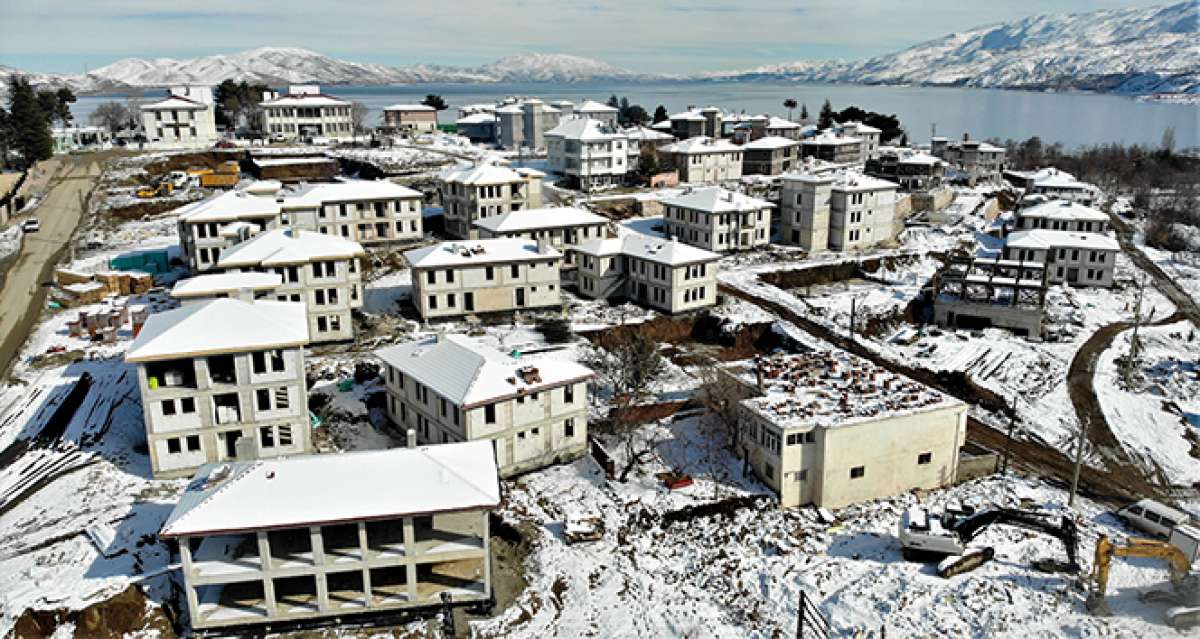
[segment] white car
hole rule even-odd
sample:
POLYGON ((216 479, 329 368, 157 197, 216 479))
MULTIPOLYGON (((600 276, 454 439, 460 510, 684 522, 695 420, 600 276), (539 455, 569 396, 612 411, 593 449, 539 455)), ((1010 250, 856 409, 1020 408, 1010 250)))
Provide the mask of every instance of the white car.
POLYGON ((22 223, 22 230, 26 233, 32 233, 40 231, 40 221, 36 218, 29 218, 22 223))

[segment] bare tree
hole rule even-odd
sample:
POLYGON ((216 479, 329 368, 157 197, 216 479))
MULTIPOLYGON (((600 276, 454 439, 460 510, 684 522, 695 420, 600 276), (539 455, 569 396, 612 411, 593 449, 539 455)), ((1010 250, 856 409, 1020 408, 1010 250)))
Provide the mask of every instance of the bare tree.
POLYGON ((351 104, 351 116, 353 129, 356 136, 367 129, 367 123, 369 112, 368 108, 363 102, 356 101, 351 104))
POLYGON ((642 422, 638 417, 634 406, 637 400, 652 392, 666 370, 666 364, 658 350, 658 343, 635 330, 621 330, 601 339, 582 358, 583 363, 594 370, 601 384, 612 390, 612 400, 605 430, 619 441, 626 455, 625 463, 617 480, 624 482, 634 467, 653 454, 662 439, 654 435, 646 436, 640 427, 642 422))
POLYGON ((104 127, 113 134, 136 126, 134 112, 130 107, 123 103, 115 101, 99 104, 89 117, 89 121, 95 125, 104 127))
POLYGON ((1176 143, 1176 132, 1174 126, 1169 126, 1164 130, 1161 141, 1161 149, 1168 154, 1173 153, 1176 143))

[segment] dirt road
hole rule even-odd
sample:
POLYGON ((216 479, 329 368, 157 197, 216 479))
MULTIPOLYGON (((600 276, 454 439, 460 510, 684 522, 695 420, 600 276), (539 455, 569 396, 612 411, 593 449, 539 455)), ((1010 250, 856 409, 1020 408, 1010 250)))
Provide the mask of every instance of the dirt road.
POLYGON ((41 223, 41 231, 26 236, 21 249, 6 274, 0 296, 0 370, 8 372, 34 323, 45 306, 47 291, 42 284, 50 279, 54 266, 64 254, 82 216, 81 202, 91 190, 101 172, 100 159, 94 156, 74 156, 63 160, 58 172, 50 181, 50 188, 46 196, 38 205, 34 213, 41 223))
POLYGON ((1154 287, 1172 302, 1183 315, 1200 329, 1200 305, 1155 263, 1146 256, 1132 241, 1134 229, 1117 214, 1109 212, 1109 216, 1116 231, 1117 238, 1122 250, 1128 258, 1151 277, 1154 287))

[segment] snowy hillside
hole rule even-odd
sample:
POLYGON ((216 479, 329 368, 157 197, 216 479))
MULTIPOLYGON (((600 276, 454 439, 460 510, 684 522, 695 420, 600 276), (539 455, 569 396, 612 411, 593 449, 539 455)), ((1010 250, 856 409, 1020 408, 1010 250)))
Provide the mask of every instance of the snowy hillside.
POLYGON ((479 72, 502 81, 525 82, 575 82, 610 79, 643 79, 642 75, 596 60, 564 54, 541 54, 535 53, 508 56, 494 63, 480 67, 479 72))
POLYGON ((1135 94, 1162 92, 1200 92, 1200 56, 1196 55, 1196 37, 1200 4, 1186 2, 1164 7, 1112 10, 1066 15, 1038 15, 1015 22, 986 26, 919 44, 900 52, 857 62, 796 62, 725 73, 708 74, 708 78, 745 80, 766 78, 855 83, 959 85, 1001 88, 1085 89, 1135 94))

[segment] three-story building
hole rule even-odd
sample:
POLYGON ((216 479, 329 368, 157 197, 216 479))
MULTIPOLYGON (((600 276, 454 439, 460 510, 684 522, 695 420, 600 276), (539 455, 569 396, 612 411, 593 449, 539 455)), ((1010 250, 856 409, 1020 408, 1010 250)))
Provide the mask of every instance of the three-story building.
POLYGON ((515 170, 491 164, 481 164, 450 169, 440 175, 438 187, 442 202, 446 233, 453 238, 465 239, 469 237, 473 223, 478 219, 502 214, 511 211, 540 208, 542 204, 542 181, 546 174, 533 169, 521 168, 515 170))
POLYGON ((623 237, 587 242, 575 248, 579 291, 582 296, 595 299, 624 299, 671 314, 690 312, 716 304, 717 286, 716 278, 718 254, 683 243, 674 238, 668 239, 631 233, 623 237))
POLYGON ((720 187, 688 188, 680 195, 662 200, 664 211, 663 219, 664 233, 676 237, 689 244, 710 251, 718 252, 748 250, 764 246, 770 243, 771 213, 774 205, 766 201, 720 187))
POLYGON ((414 305, 423 319, 429 320, 484 313, 507 312, 561 306, 560 275, 563 254, 552 248, 546 238, 535 241, 503 238, 465 241, 450 241, 406 252, 404 256, 411 266, 414 305))

